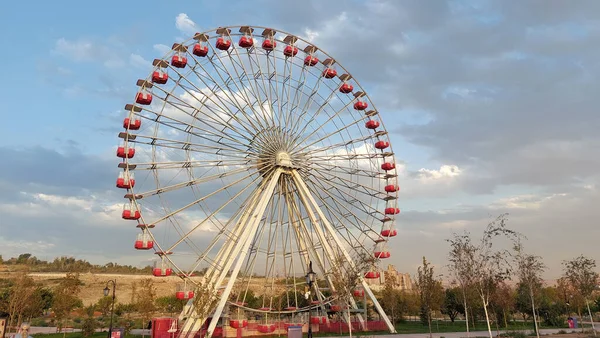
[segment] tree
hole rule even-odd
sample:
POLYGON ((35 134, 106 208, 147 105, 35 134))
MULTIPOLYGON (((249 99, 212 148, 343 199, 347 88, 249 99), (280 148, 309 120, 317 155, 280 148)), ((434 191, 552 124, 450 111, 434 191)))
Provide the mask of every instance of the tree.
POLYGON ((25 313, 33 307, 36 302, 37 298, 35 295, 37 287, 33 279, 24 272, 17 275, 11 282, 11 287, 8 294, 7 311, 9 315, 9 319, 8 328, 12 327, 13 325, 20 326, 25 313))
POLYGON ((443 299, 442 292, 443 294, 443 289, 441 285, 441 281, 435 279, 433 266, 423 256, 422 266, 419 266, 417 272, 416 286, 421 302, 421 320, 428 325, 429 329, 430 337, 432 337, 432 332, 431 321, 432 311, 439 310, 443 299))
POLYGON ((94 317, 94 314, 95 306, 91 305, 92 306, 88 306, 85 310, 86 314, 87 315, 82 324, 82 333, 83 337, 87 337, 91 336, 95 333, 96 327, 99 325, 94 317))
POLYGON ((168 313, 172 315, 175 313, 179 313, 183 310, 184 306, 187 301, 178 299, 174 296, 164 296, 156 299, 155 303, 157 307, 161 312, 168 313))
POLYGON ((515 295, 513 290, 507 283, 503 282, 497 286, 493 295, 492 296, 491 303, 493 304, 496 314, 497 323, 504 323, 504 327, 508 329, 508 322, 507 317, 511 314, 514 307, 515 299, 515 295))
POLYGON ((519 234, 512 230, 506 228, 507 214, 500 214, 495 220, 488 224, 476 249, 476 253, 474 263, 474 282, 480 298, 482 302, 487 325, 490 338, 493 338, 490 322, 488 307, 492 294, 499 283, 509 278, 511 268, 509 263, 506 258, 508 253, 506 250, 495 251, 493 247, 493 240, 499 236, 504 236, 512 240, 519 238, 519 234))
POLYGON ((509 277, 511 268, 507 258, 509 253, 505 250, 495 251, 493 244, 496 237, 502 236, 513 241, 520 236, 514 231, 507 228, 507 214, 502 214, 493 221, 489 223, 483 233, 478 245, 473 244, 468 231, 463 235, 454 235, 454 238, 449 240, 451 246, 450 257, 450 270, 453 271, 454 276, 461 278, 459 282, 465 291, 464 295, 466 300, 466 291, 468 287, 473 286, 477 292, 479 298, 482 304, 486 320, 489 337, 493 338, 490 322, 490 318, 488 309, 490 304, 490 299, 499 283, 505 280, 509 277))
POLYGON ((350 337, 352 337, 352 329, 350 311, 350 306, 354 301, 353 292, 358 286, 362 282, 363 274, 371 268, 375 263, 375 259, 366 252, 359 252, 354 259, 350 262, 341 254, 336 257, 334 264, 332 264, 330 277, 333 285, 333 288, 342 308, 346 310, 346 319, 348 324, 350 337))
POLYGON ((563 262, 564 272, 565 276, 585 301, 594 334, 596 337, 596 331, 594 325, 593 319, 589 304, 589 299, 597 286, 599 277, 598 273, 594 271, 596 264, 595 260, 580 255, 572 260, 563 262))
POLYGON ((534 294, 538 291, 542 283, 541 275, 545 271, 546 267, 541 260, 541 257, 525 253, 522 242, 519 239, 514 246, 515 255, 514 257, 516 268, 516 270, 520 283, 526 287, 531 304, 531 308, 536 336, 539 338, 539 331, 537 321, 535 302, 534 294))
POLYGON ((136 299, 135 304, 136 308, 142 319, 143 327, 144 329, 146 324, 156 309, 155 302, 156 294, 156 290, 154 286, 154 282, 151 278, 146 278, 139 281, 138 287, 136 289, 136 299))
POLYGON ((474 265, 476 250, 475 246, 472 244, 470 236, 467 232, 462 235, 454 233, 452 239, 447 240, 450 244, 449 261, 450 263, 448 267, 452 275, 459 286, 462 294, 462 299, 464 311, 467 336, 468 338, 470 336, 468 302, 468 292, 473 285, 474 273, 473 269, 474 265))
POLYGON ((81 281, 80 281, 78 273, 73 273, 69 272, 60 282, 54 292, 53 308, 59 331, 62 332, 65 321, 76 307, 81 306, 81 301, 78 297, 80 290, 81 281))
POLYGON ((460 296, 461 291, 459 287, 455 287, 451 288, 446 288, 444 298, 441 308, 441 313, 447 315, 450 319, 453 324, 459 313, 464 313, 465 310, 463 302, 461 300, 461 294, 460 296))
POLYGON ((391 314, 392 323, 396 324, 397 318, 401 318, 400 300, 400 296, 398 290, 394 289, 393 282, 393 278, 387 278, 390 276, 386 276, 384 283, 384 287, 379 301, 381 305, 385 312, 391 314))
POLYGON ((96 302, 95 308, 102 313, 103 316, 107 316, 111 309, 112 301, 113 303, 112 296, 105 296, 101 298, 100 298, 97 303, 96 302))

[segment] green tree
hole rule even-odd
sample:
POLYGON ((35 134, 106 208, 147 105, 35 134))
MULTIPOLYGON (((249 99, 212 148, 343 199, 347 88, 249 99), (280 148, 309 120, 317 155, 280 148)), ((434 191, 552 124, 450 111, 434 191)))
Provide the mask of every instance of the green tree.
POLYGON ((391 315, 391 319, 394 324, 402 317, 402 310, 400 306, 400 296, 399 291, 394 288, 393 282, 393 278, 386 278, 384 283, 384 287, 381 293, 381 296, 379 300, 380 304, 385 312, 391 315))
POLYGON ((475 248, 473 263, 473 283, 482 304, 488 330, 489 337, 493 338, 489 313, 489 307, 491 298, 499 284, 509 278, 511 267, 507 259, 509 253, 505 250, 495 250, 494 245, 494 241, 497 237, 501 236, 513 241, 519 238, 519 234, 514 231, 507 228, 507 214, 502 214, 493 221, 488 224, 479 243, 475 248))
POLYGON ((9 320, 8 327, 17 326, 21 325, 24 315, 32 309, 36 302, 37 298, 35 294, 37 287, 33 279, 24 272, 20 272, 11 282, 11 286, 8 293, 7 310, 6 312, 9 314, 9 320))
POLYGON ((434 267, 423 257, 422 265, 418 267, 416 283, 416 288, 420 298, 421 310, 421 319, 424 324, 428 325, 430 337, 432 337, 432 330, 431 323, 432 311, 439 310, 443 301, 443 289, 440 281, 435 279, 434 274, 434 267))
POLYGON ((184 306, 187 302, 187 300, 182 300, 178 299, 174 296, 164 296, 156 299, 155 302, 158 310, 164 313, 168 313, 172 315, 175 313, 179 313, 183 310, 184 306))
POLYGON ((156 291, 153 280, 149 278, 146 278, 139 281, 138 286, 136 289, 136 299, 135 304, 137 311, 140 315, 142 320, 143 326, 144 329, 147 322, 148 322, 152 315, 156 310, 155 301, 156 295, 156 291))
POLYGON ((531 304, 531 312, 533 317, 534 327, 537 337, 539 338, 539 332, 536 314, 535 299, 535 295, 540 289, 542 282, 541 274, 545 271, 546 267, 539 256, 532 255, 525 252, 522 242, 519 239, 514 246, 515 253, 514 257, 516 269, 520 284, 526 288, 531 304))
POLYGON ((508 328, 508 319, 509 315, 513 313, 515 301, 515 293, 513 289, 504 282, 500 282, 496 288, 494 293, 491 298, 491 303, 493 307, 496 314, 497 323, 503 323, 505 328, 508 328))
POLYGON ((586 257, 581 255, 571 260, 563 262, 564 271, 564 275, 569 281, 584 300, 589 314, 592 328, 595 336, 596 334, 593 318, 589 304, 589 300, 594 290, 597 286, 599 277, 598 273, 594 271, 596 264, 595 260, 586 257))
POLYGON ((475 260, 475 255, 477 251, 476 247, 472 243, 470 236, 470 234, 465 232, 465 233, 461 235, 454 233, 452 238, 447 240, 450 245, 450 250, 448 259, 450 263, 448 267, 451 274, 459 286, 461 291, 464 312, 467 337, 470 337, 469 314, 469 305, 468 303, 470 292, 474 283, 475 273, 473 269, 475 260))
POLYGON ((86 313, 86 317, 83 322, 82 325, 82 333, 83 337, 88 337, 93 335, 98 325, 97 321, 94 317, 95 306, 91 304, 91 306, 86 307, 85 311, 86 313))
POLYGON ((453 324, 459 313, 464 313, 465 309, 464 304, 461 300, 461 291, 459 287, 455 287, 451 288, 447 288, 445 291, 444 298, 441 308, 441 313, 447 315, 450 319, 453 324))
POLYGON ((71 312, 77 307, 81 306, 81 301, 78 297, 80 290, 81 283, 78 273, 74 273, 68 272, 64 278, 63 277, 54 292, 53 308, 59 332, 62 332, 65 322, 69 317, 71 312))
POLYGON ((334 291, 343 310, 345 310, 345 318, 348 325, 350 338, 352 335, 352 330, 350 308, 355 305, 355 301, 353 297, 353 292, 362 282, 364 273, 373 266, 375 259, 365 252, 359 252, 352 260, 348 260, 341 254, 335 258, 335 262, 331 268, 331 273, 330 275, 334 291))
POLYGON ((102 313, 103 316, 107 316, 109 314, 113 300, 112 299, 112 295, 108 295, 110 296, 105 296, 99 299, 97 303, 95 304, 95 308, 102 313))

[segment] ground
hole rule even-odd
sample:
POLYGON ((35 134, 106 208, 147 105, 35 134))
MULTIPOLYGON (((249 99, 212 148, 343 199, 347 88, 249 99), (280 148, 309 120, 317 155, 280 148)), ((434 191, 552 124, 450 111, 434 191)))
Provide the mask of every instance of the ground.
MULTIPOLYGON (((165 277, 156 277, 145 275, 104 274, 81 273, 80 278, 83 284, 79 297, 81 298, 85 306, 96 303, 103 295, 103 290, 106 286, 108 280, 116 280, 117 286, 116 290, 117 302, 127 303, 131 302, 133 284, 140 280, 148 278, 153 279, 158 297, 174 295, 176 290, 177 284, 183 282, 180 278, 175 276, 165 277)), ((36 281, 47 287, 55 287, 65 275, 65 273, 30 273, 29 275, 36 281)), ((259 290, 259 286, 264 285, 264 279, 256 279, 254 283, 255 291, 259 290)), ((0 272, 0 278, 11 278, 14 274, 6 272, 0 272)), ((200 277, 191 277, 195 279, 200 277)))

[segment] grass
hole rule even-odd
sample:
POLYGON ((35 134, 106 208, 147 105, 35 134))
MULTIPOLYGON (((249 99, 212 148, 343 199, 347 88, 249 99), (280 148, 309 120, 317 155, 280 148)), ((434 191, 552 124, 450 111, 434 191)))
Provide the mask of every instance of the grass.
MULTIPOLYGON (((453 323, 448 321, 432 321, 432 333, 457 332, 465 332, 465 325, 464 321, 457 321, 453 323)), ((423 325, 418 321, 408 321, 396 325, 396 330, 398 334, 409 334, 428 333, 429 329, 427 325, 423 325)), ((528 333, 533 331, 532 323, 516 322, 518 323, 509 323, 508 328, 500 327, 500 331, 527 331, 528 333)), ((70 332, 63 335, 63 333, 39 334, 34 334, 33 338, 83 338, 81 332, 70 332)), ((487 326, 485 322, 478 322, 476 326, 469 331, 487 331, 487 326)), ((386 331, 380 332, 355 332, 356 336, 367 335, 390 334, 386 331)), ((107 332, 97 332, 90 338, 107 338, 107 332)), ((340 334, 332 333, 320 334, 316 333, 315 336, 325 337, 328 336, 337 336, 340 334)), ((141 335, 127 335, 123 338, 141 338, 141 335)), ((493 325, 492 330, 495 335, 496 327, 493 325)), ((545 328, 551 328, 546 326, 541 326, 540 329, 545 328)), ((514 337, 513 333, 507 336, 514 337)))

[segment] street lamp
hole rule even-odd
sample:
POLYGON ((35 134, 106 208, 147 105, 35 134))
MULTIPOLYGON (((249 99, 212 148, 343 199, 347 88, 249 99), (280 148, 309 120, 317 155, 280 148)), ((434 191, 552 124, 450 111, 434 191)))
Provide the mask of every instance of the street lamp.
MULTIPOLYGON (((309 288, 309 295, 312 290, 313 284, 314 283, 316 278, 316 274, 313 270, 312 265, 312 261, 309 261, 309 267, 308 271, 306 275, 306 282, 309 288)), ((312 310, 309 302, 309 317, 308 334, 308 338, 312 338, 312 310)), ((312 297, 308 298, 311 299, 312 297)))
POLYGON ((108 334, 108 338, 112 338, 111 337, 113 326, 113 317, 114 309, 115 297, 116 283, 116 279, 114 280, 109 280, 106 284, 106 286, 103 291, 104 293, 104 297, 109 296, 109 294, 110 290, 108 285, 112 283, 112 300, 111 311, 109 329, 108 334))

